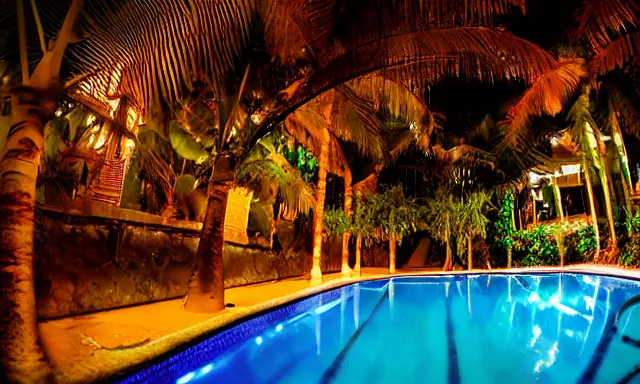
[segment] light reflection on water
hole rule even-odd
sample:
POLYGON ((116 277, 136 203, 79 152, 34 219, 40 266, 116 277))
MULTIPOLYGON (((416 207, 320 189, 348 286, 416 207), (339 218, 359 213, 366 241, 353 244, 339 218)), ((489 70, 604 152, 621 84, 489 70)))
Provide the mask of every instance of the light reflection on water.
MULTIPOLYGON (((400 278, 355 284, 305 300, 234 327, 129 378, 123 382, 216 383, 488 383, 575 383, 585 370, 611 317, 626 300, 640 293, 640 283, 624 279, 578 274, 540 274, 536 275, 480 275, 400 278)), ((603 358, 593 382, 598 383, 617 382, 640 361, 640 349, 621 342, 622 334, 640 340, 640 306, 626 312, 619 321, 619 329, 603 358)))

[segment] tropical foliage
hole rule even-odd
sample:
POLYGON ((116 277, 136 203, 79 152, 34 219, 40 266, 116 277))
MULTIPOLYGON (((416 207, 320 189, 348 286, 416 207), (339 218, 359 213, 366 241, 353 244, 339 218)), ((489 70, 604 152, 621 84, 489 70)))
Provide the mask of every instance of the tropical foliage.
POLYGON ((621 265, 631 267, 640 267, 640 209, 636 209, 632 212, 627 211, 622 223, 624 228, 623 236, 620 239, 620 251, 617 262, 621 265))

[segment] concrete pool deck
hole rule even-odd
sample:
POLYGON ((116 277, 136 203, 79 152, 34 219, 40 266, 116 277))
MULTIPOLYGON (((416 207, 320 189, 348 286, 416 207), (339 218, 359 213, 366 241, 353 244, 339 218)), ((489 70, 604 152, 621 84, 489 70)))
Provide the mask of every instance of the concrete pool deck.
MULTIPOLYGON (((303 277, 229 289, 225 291, 226 302, 235 304, 235 308, 228 308, 218 314, 199 314, 183 310, 182 299, 178 299, 43 322, 39 324, 41 339, 48 357, 53 366, 55 382, 64 383, 82 383, 105 379, 117 373, 164 354, 199 337, 245 317, 294 300, 333 288, 360 281, 389 277, 388 270, 383 268, 363 268, 362 277, 343 278, 339 273, 325 275, 322 285, 310 287, 309 280, 303 277)), ((536 268, 486 271, 480 270, 441 273, 434 269, 408 269, 400 270, 392 276, 482 273, 574 272, 603 274, 640 279, 640 271, 592 265, 579 265, 562 268, 536 268)))

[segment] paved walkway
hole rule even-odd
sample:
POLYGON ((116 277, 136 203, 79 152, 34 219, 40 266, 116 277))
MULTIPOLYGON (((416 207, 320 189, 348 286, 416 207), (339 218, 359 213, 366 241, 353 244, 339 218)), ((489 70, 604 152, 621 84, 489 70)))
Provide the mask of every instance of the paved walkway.
MULTIPOLYGON (((42 341, 47 354, 55 369, 55 375, 58 382, 86 382, 104 378, 166 352, 201 335, 240 318, 274 305, 274 301, 286 302, 301 296, 358 280, 354 278, 346 279, 338 273, 325 275, 323 284, 310 289, 309 280, 301 277, 243 287, 232 288, 225 291, 226 302, 235 304, 235 308, 229 308, 217 314, 199 314, 184 310, 182 299, 172 300, 43 322, 39 326, 42 341)), ((363 268, 362 279, 386 275, 389 270, 381 268, 363 268)), ((413 270, 403 272, 428 272, 423 269, 413 270)))

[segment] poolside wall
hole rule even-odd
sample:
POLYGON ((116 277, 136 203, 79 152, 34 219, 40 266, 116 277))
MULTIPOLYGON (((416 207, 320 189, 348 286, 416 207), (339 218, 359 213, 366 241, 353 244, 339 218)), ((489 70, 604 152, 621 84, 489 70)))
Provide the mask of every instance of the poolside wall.
MULTIPOLYGON (((35 273, 38 316, 42 319, 67 316, 180 297, 186 295, 188 279, 198 243, 201 224, 181 221, 168 221, 161 217, 130 210, 93 206, 89 211, 71 213, 53 208, 40 207, 37 214, 35 273)), ((286 234, 286 229, 280 228, 283 242, 290 246, 280 251, 247 247, 226 243, 224 249, 225 287, 233 287, 304 275, 311 270, 311 257, 305 242, 285 242, 285 238, 295 239, 295 234, 286 234)), ((340 239, 329 239, 325 248, 324 272, 340 270, 340 239)))

